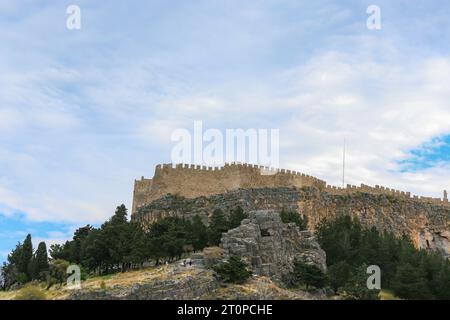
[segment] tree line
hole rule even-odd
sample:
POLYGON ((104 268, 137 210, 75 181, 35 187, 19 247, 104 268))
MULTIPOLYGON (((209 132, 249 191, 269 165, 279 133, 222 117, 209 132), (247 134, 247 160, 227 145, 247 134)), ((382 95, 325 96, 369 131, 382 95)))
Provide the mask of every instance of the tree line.
POLYGON ((113 216, 98 228, 88 225, 75 230, 72 240, 50 246, 50 259, 47 255, 47 248, 45 242, 39 243, 37 250, 33 253, 31 235, 27 236, 23 243, 19 243, 9 255, 2 268, 3 288, 7 289, 16 284, 22 284, 35 280, 48 281, 50 285, 61 282, 66 278, 65 269, 72 263, 80 266, 84 274, 100 275, 114 272, 125 271, 142 267, 144 263, 153 261, 157 265, 164 262, 170 262, 181 257, 184 253, 201 250, 207 246, 215 246, 219 244, 222 233, 238 226, 247 215, 239 206, 227 214, 218 208, 212 212, 208 226, 202 221, 201 217, 197 215, 191 220, 175 217, 168 217, 151 224, 145 232, 141 225, 127 220, 127 209, 123 204, 118 206, 113 216))
POLYGON ((13 251, 8 255, 7 262, 3 264, 1 271, 2 273, 1 277, 3 282, 2 287, 6 288, 10 287, 16 283, 25 283, 34 280, 45 280, 46 272, 49 271, 49 264, 48 260, 47 247, 45 242, 40 242, 35 252, 33 251, 31 234, 28 234, 23 243, 18 243, 13 251))
MULTIPOLYGON (((222 233, 238 226, 248 216, 239 206, 226 214, 220 209, 213 210, 207 226, 198 214, 191 219, 168 217, 153 223, 145 230, 138 224, 127 220, 127 208, 121 204, 110 219, 97 228, 87 225, 76 230, 71 241, 50 246, 50 257, 47 256, 47 248, 45 242, 41 242, 34 252, 30 235, 12 251, 2 269, 3 289, 9 289, 15 284, 23 284, 33 280, 46 281, 50 286, 56 283, 63 283, 67 277, 66 270, 70 264, 76 264, 81 267, 83 275, 99 275, 139 268, 150 262, 157 265, 178 259, 188 252, 201 250, 208 246, 218 246, 222 233)), ((327 287, 348 299, 378 299, 378 291, 366 289, 367 265, 378 265, 381 270, 382 289, 391 289, 398 297, 406 299, 450 299, 450 263, 437 253, 416 249, 407 235, 399 238, 390 233, 379 231, 375 228, 365 229, 358 220, 346 215, 323 221, 316 228, 316 235, 327 256, 327 273, 301 261, 295 261, 293 272, 285 282, 288 286, 327 287)), ((235 259, 216 267, 217 271, 226 280, 243 282, 250 274, 239 259, 235 259)), ((282 210, 280 214, 283 222, 295 222, 301 230, 307 229, 307 219, 292 211, 282 210)))
POLYGON ((381 289, 391 289, 397 297, 408 299, 450 299, 450 262, 439 253, 416 249, 410 238, 406 234, 399 238, 390 233, 378 231, 375 227, 365 229, 358 220, 346 215, 332 220, 323 221, 319 225, 316 232, 319 243, 326 253, 328 269, 327 273, 328 283, 335 292, 340 292, 354 298, 374 298, 367 289, 365 284, 368 277, 366 271, 367 265, 378 265, 381 270, 381 289))

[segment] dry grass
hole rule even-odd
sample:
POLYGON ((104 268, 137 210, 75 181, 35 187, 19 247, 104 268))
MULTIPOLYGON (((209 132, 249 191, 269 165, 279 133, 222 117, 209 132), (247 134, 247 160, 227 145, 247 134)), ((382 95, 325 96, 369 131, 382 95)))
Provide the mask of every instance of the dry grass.
MULTIPOLYGON (((182 268, 177 273, 177 268, 174 264, 166 266, 152 267, 144 269, 90 278, 85 281, 82 281, 81 285, 82 289, 92 290, 99 289, 106 289, 118 286, 123 287, 131 286, 137 283, 143 283, 155 280, 164 280, 169 278, 174 279, 180 279, 189 276, 195 276, 196 269, 182 268)), ((11 300, 16 299, 26 291, 28 287, 33 287, 33 290, 39 290, 45 293, 46 299, 53 300, 65 299, 70 295, 71 291, 64 286, 54 285, 47 291, 45 282, 39 284, 30 284, 20 289, 12 291, 0 291, 0 300, 11 300)))
POLYGON ((64 299, 68 296, 70 292, 63 287, 55 286, 46 291, 47 284, 43 283, 38 284, 34 283, 33 284, 29 284, 17 290, 11 291, 0 291, 0 300, 28 300, 33 299, 33 295, 40 300, 55 300, 64 299))
POLYGON ((203 253, 205 258, 214 259, 218 259, 222 258, 224 251, 222 248, 218 247, 207 247, 203 249, 203 253))
POLYGON ((266 300, 266 299, 289 300, 308 300, 315 299, 313 296, 300 290, 295 292, 281 288, 267 277, 257 276, 242 284, 231 284, 224 288, 219 288, 216 294, 220 299, 235 299, 236 295, 248 299, 266 300))
POLYGON ((383 289, 382 291, 381 289, 379 296, 381 301, 382 300, 401 300, 401 299, 394 295, 394 293, 389 290, 383 289))

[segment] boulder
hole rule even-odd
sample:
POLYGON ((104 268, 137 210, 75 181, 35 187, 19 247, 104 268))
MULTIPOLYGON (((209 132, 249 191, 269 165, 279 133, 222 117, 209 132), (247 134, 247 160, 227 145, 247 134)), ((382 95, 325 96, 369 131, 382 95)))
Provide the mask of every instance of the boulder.
POLYGON ((224 249, 224 258, 227 259, 232 256, 237 256, 247 263, 252 270, 254 274, 258 275, 271 277, 275 280, 281 280, 292 271, 294 259, 299 259, 309 264, 315 265, 326 272, 326 255, 316 240, 315 236, 309 231, 300 231, 295 223, 283 223, 278 212, 271 210, 260 210, 250 212, 248 219, 244 219, 239 227, 230 230, 222 235, 220 247, 224 249))

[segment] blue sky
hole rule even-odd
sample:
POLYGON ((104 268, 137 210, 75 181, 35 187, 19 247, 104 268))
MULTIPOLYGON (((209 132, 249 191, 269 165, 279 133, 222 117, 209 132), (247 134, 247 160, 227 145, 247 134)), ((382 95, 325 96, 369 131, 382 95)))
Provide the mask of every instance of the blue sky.
POLYGON ((314 175, 339 185, 342 141, 347 140, 347 183, 379 184, 421 195, 440 197, 443 189, 449 189, 450 81, 450 4, 444 1, 306 1, 295 0, 237 1, 57 1, 3 0, 0 5, 0 259, 31 230, 36 241, 60 242, 69 237, 75 226, 99 223, 111 215, 118 204, 131 205, 133 180, 143 175, 152 176, 155 164, 170 162, 171 134, 175 128, 192 128, 194 120, 202 120, 206 128, 276 128, 280 130, 280 166, 314 175), (382 30, 368 30, 366 8, 373 3, 381 8, 382 30), (81 30, 68 30, 66 9, 71 3, 81 7, 81 30))

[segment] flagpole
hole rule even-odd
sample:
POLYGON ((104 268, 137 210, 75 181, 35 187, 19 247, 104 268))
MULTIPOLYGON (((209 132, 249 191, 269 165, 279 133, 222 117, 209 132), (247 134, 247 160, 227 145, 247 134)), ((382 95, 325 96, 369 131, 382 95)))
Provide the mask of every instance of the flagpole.
POLYGON ((344 137, 343 154, 343 159, 342 176, 342 188, 345 188, 345 164, 346 148, 346 140, 344 137))

